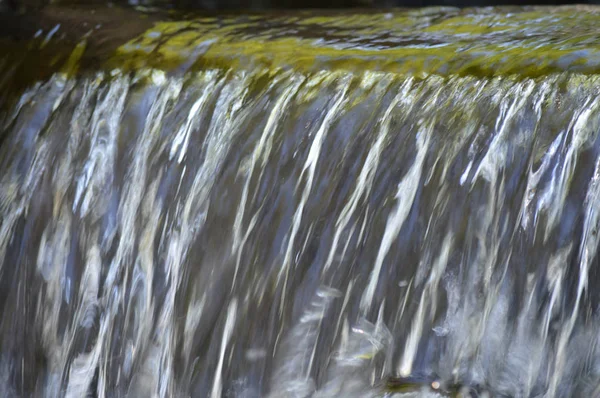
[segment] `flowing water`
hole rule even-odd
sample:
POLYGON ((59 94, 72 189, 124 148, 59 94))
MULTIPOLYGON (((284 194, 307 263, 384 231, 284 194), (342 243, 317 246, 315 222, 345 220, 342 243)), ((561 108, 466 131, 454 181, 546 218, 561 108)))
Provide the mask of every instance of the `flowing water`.
POLYGON ((411 76, 380 71, 297 71, 284 68, 206 68, 174 75, 154 69, 87 73, 76 76, 58 75, 30 86, 2 112, 0 164, 0 387, 1 396, 70 397, 356 397, 465 395, 507 397, 599 397, 600 383, 598 236, 600 217, 600 77, 566 72, 539 77, 411 76))

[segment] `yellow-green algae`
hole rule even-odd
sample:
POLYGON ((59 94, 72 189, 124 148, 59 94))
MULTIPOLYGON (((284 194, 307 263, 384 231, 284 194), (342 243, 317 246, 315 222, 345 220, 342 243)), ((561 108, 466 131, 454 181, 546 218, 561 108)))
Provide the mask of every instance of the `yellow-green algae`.
POLYGON ((381 71, 419 76, 430 74, 492 76, 512 74, 533 77, 555 72, 570 71, 587 74, 600 72, 600 22, 600 8, 588 7, 474 9, 460 10, 449 8, 315 16, 308 12, 279 15, 262 14, 247 16, 238 15, 202 17, 158 22, 149 30, 118 48, 108 65, 126 69, 148 67, 168 70, 183 66, 187 69, 208 67, 249 68, 261 66, 290 68, 305 72, 318 70, 381 71))
POLYGON ((0 50, 5 50, 2 59, 19 59, 24 68, 17 79, 30 82, 57 71, 74 74, 79 70, 124 70, 156 69, 177 73, 209 68, 232 69, 288 69, 304 73, 334 70, 356 72, 372 71, 423 77, 431 75, 488 77, 513 75, 523 77, 536 77, 564 71, 595 75, 600 70, 600 7, 580 6, 560 7, 512 7, 479 9, 431 8, 408 10, 345 12, 308 12, 213 15, 205 16, 175 12, 120 10, 97 11, 52 9, 44 15, 49 18, 48 29, 62 22, 62 27, 52 39, 40 49, 45 34, 24 44, 0 37, 0 50))

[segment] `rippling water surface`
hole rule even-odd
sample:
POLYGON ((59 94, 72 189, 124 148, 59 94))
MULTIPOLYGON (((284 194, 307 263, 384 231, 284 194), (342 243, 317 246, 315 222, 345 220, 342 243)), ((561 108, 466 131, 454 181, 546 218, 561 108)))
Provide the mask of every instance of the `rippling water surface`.
POLYGON ((172 75, 158 70, 90 72, 68 77, 61 74, 30 86, 2 112, 0 162, 0 388, 2 396, 77 397, 344 397, 425 396, 566 397, 600 397, 598 230, 600 226, 600 77, 567 72, 538 77, 429 76, 420 78, 380 71, 298 71, 290 68, 205 68, 172 75))

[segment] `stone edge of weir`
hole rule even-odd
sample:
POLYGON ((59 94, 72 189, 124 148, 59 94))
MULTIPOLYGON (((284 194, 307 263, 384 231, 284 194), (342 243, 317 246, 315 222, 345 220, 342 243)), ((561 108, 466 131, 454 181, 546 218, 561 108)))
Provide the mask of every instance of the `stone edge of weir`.
POLYGON ((48 6, 38 11, 21 15, 6 13, 0 14, 0 73, 12 75, 11 79, 0 79, 0 85, 16 87, 47 79, 52 73, 61 72, 72 75, 82 71, 159 69, 175 74, 210 68, 233 69, 253 69, 257 68, 290 69, 305 73, 326 70, 355 72, 374 71, 421 77, 432 75, 447 76, 451 75, 480 77, 509 76, 532 78, 563 72, 594 74, 600 72, 600 32, 596 28, 600 22, 600 7, 589 6, 473 8, 469 9, 443 8, 342 11, 315 11, 202 14, 138 8, 75 6, 48 6))

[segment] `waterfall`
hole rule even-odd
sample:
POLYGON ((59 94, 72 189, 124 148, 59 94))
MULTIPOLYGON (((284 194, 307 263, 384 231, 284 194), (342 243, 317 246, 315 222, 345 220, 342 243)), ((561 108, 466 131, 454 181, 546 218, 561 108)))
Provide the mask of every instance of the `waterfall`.
POLYGON ((598 234, 600 219, 600 76, 566 71, 539 76, 439 74, 419 76, 382 70, 308 70, 262 66, 225 68, 207 65, 171 73, 155 68, 59 73, 30 85, 3 106, 0 121, 0 387, 1 396, 72 397, 354 397, 447 396, 457 393, 503 397, 592 397, 600 394, 598 234))

